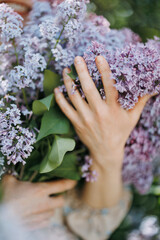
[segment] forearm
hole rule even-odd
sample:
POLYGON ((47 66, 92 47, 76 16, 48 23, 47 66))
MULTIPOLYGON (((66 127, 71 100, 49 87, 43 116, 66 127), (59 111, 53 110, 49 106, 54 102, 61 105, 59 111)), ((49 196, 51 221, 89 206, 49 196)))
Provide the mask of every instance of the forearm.
MULTIPOLYGON (((96 182, 92 183, 89 182, 85 184, 82 195, 82 201, 86 202, 88 204, 92 207, 99 208, 106 208, 114 206, 119 202, 122 197, 124 189, 123 188, 122 176, 121 171, 121 164, 118 166, 113 164, 113 166, 109 167, 103 167, 103 168, 98 165, 94 162, 92 169, 96 170, 98 174, 98 178, 96 182)), ((118 153, 117 156, 117 162, 122 162, 123 160, 123 154, 119 155, 118 153)))

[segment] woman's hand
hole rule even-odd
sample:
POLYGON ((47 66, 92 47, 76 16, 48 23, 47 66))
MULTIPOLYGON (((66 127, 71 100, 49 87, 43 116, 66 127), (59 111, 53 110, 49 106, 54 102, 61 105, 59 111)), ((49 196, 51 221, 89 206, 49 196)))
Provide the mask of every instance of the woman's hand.
POLYGON ((97 208, 110 207, 116 205, 123 195, 123 185, 121 173, 123 158, 125 144, 131 132, 135 126, 147 101, 150 97, 148 96, 141 98, 134 108, 133 110, 127 111, 122 108, 118 102, 118 93, 114 85, 114 81, 111 77, 111 72, 108 63, 101 55, 96 58, 96 64, 101 76, 106 96, 106 100, 102 100, 98 91, 95 86, 95 85, 88 72, 84 59, 81 57, 75 57, 75 65, 81 85, 87 100, 87 102, 82 98, 77 90, 72 94, 72 87, 73 81, 68 75, 70 69, 65 69, 63 73, 64 81, 69 97, 74 107, 71 106, 58 89, 55 89, 56 100, 61 109, 68 118, 69 118, 81 140, 88 148, 93 159, 93 163, 92 168, 98 172, 98 180, 94 183, 86 183, 83 190, 82 199, 83 200, 93 207, 97 208))
POLYGON ((64 192, 71 189, 75 186, 76 182, 71 180, 62 180, 49 182, 39 183, 22 182, 17 180, 14 176, 7 175, 3 177, 2 181, 4 192, 4 201, 8 206, 10 208, 19 216, 24 224, 30 229, 42 228, 48 225, 51 217, 54 215, 54 209, 64 206, 64 199, 62 195, 54 197, 50 197, 51 194, 55 194, 64 192))
POLYGON ((75 57, 75 66, 84 92, 87 100, 87 102, 82 98, 77 90, 72 94, 72 87, 73 81, 68 75, 70 69, 64 69, 63 75, 66 88, 70 99, 75 109, 70 105, 58 89, 55 90, 56 96, 56 100, 61 109, 68 118, 69 118, 82 142, 87 146, 94 161, 102 168, 111 166, 116 167, 121 167, 123 158, 123 153, 125 144, 131 132, 135 126, 146 102, 150 98, 147 96, 141 98, 133 110, 127 111, 122 108, 118 102, 118 93, 114 85, 114 81, 111 77, 111 72, 108 63, 101 55, 96 58, 96 64, 101 76, 106 96, 106 100, 102 100, 100 95, 97 90, 94 83, 89 74, 84 59, 81 57, 75 57), (122 156, 120 161, 118 163, 117 155, 122 156))

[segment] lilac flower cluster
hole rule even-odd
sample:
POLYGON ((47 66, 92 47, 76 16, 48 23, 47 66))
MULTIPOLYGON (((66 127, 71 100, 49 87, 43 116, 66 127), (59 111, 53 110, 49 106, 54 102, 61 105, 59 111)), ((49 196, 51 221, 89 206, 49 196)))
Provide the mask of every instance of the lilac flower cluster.
POLYGON ((98 43, 97 42, 93 42, 91 47, 89 47, 84 55, 84 58, 87 64, 89 72, 92 77, 98 88, 102 85, 100 75, 96 67, 95 62, 95 57, 98 55, 102 55, 108 60, 112 73, 112 75, 116 82, 115 86, 119 93, 119 98, 118 100, 122 107, 127 110, 133 108, 136 102, 138 102, 138 98, 148 94, 154 94, 159 92, 160 90, 159 75, 160 77, 160 59, 159 52, 148 43, 144 45, 145 44, 140 43, 134 44, 130 44, 122 50, 117 49, 114 54, 106 50, 106 46, 98 43))
POLYGON ((2 3, 0 9, 0 41, 2 45, 0 47, 0 52, 6 49, 5 44, 9 42, 10 40, 14 40, 14 38, 18 37, 21 35, 22 31, 23 23, 22 25, 22 20, 23 20, 21 16, 13 11, 13 9, 6 4, 2 3))
POLYGON ((35 142, 35 138, 34 133, 30 132, 29 130, 22 127, 21 128, 22 122, 20 119, 20 111, 15 104, 12 104, 4 110, 3 107, 0 113, 0 145, 2 154, 7 158, 8 164, 12 164, 11 163, 15 164, 18 162, 25 164, 25 159, 27 159, 30 155, 33 149, 33 146, 32 146, 35 142))
POLYGON ((87 182, 93 182, 97 181, 98 175, 96 171, 95 170, 91 171, 90 169, 92 165, 93 160, 89 157, 91 156, 86 155, 88 156, 85 156, 85 162, 83 166, 81 168, 82 174, 82 178, 85 178, 87 182))

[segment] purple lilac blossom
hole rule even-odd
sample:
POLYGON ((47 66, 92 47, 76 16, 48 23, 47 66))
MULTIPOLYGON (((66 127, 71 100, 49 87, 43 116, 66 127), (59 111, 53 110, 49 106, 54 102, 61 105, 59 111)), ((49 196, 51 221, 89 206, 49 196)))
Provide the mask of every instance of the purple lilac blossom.
POLYGON ((96 42, 93 42, 91 47, 89 47, 84 55, 84 58, 87 64, 89 72, 98 88, 101 84, 101 80, 100 75, 98 71, 94 62, 97 55, 103 55, 109 63, 112 73, 112 77, 116 80, 115 86, 119 93, 119 97, 118 101, 124 109, 132 109, 138 101, 138 98, 148 94, 154 94, 159 92, 160 90, 159 75, 160 77, 160 56, 157 50, 152 47, 148 42, 147 44, 137 43, 136 45, 130 44, 122 50, 117 49, 113 54, 107 51, 105 45, 100 44, 96 42))
POLYGON ((97 181, 98 175, 96 171, 94 170, 91 171, 90 168, 92 164, 93 160, 89 157, 91 156, 86 155, 88 156, 85 156, 85 162, 83 166, 81 168, 82 174, 82 178, 85 178, 87 182, 93 182, 97 181))
POLYGON ((148 191, 152 182, 153 176, 155 158, 160 155, 160 98, 160 94, 158 96, 151 98, 146 105, 143 111, 140 119, 136 127, 131 134, 126 144, 125 150, 125 154, 123 168, 123 179, 125 183, 133 183, 139 192, 143 194, 148 191))

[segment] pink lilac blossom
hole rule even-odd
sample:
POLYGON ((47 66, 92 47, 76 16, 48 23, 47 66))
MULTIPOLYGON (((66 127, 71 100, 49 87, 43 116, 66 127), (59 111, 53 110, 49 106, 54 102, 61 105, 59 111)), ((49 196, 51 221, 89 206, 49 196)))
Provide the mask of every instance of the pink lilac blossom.
POLYGON ((107 60, 110 66, 112 73, 112 77, 116 80, 115 86, 119 93, 119 97, 118 101, 124 109, 132 109, 135 105, 138 100, 138 98, 148 94, 154 94, 159 92, 160 90, 159 75, 160 77, 160 57, 158 51, 148 44, 137 43, 136 45, 130 44, 122 50, 117 49, 112 55, 107 51, 105 46, 96 42, 93 42, 91 47, 89 47, 84 55, 84 58, 87 64, 89 72, 93 79, 93 80, 98 88, 101 83, 100 75, 98 71, 94 62, 97 55, 103 55, 107 60))
POLYGON ((154 169, 155 161, 154 159, 160 155, 160 98, 159 94, 158 96, 151 98, 146 105, 143 111, 140 119, 136 127, 131 134, 126 144, 125 150, 125 154, 123 168, 123 179, 125 183, 133 183, 139 192, 143 194, 148 191, 152 182, 154 169))

